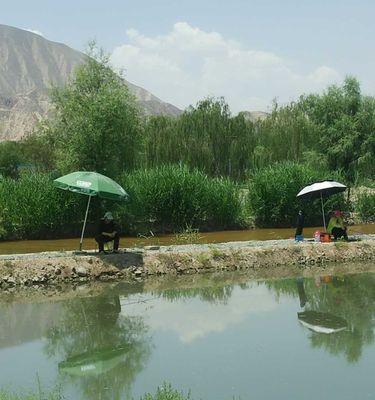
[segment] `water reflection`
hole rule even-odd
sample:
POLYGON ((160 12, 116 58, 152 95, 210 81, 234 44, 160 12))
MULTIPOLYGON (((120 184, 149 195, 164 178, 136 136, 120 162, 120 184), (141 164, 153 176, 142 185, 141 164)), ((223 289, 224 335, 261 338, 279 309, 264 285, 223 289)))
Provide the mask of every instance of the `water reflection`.
MULTIPOLYGON (((298 317, 299 321, 302 325, 315 332, 319 333, 330 334, 339 332, 347 329, 347 322, 342 318, 336 316, 332 314, 325 312, 320 312, 311 310, 307 310, 302 312, 298 312, 298 317)), ((308 301, 307 295, 304 288, 304 278, 297 278, 296 282, 297 286, 298 294, 300 302, 300 307, 303 309, 308 301)))
POLYGON ((360 359, 364 346, 371 345, 374 341, 375 290, 375 279, 374 274, 360 274, 344 276, 332 276, 328 275, 309 279, 270 281, 266 285, 279 296, 285 294, 298 297, 303 311, 298 313, 298 318, 300 322, 311 330, 310 340, 313 348, 321 348, 335 355, 344 354, 348 362, 356 362, 360 359))
POLYGON ((63 303, 62 317, 55 326, 47 331, 47 341, 44 351, 50 356, 57 356, 63 359, 59 364, 62 382, 75 383, 80 389, 84 398, 97 399, 118 399, 130 394, 131 384, 136 376, 144 367, 150 354, 150 339, 147 334, 147 329, 141 316, 137 317, 127 317, 120 314, 121 309, 119 296, 115 294, 107 294, 92 298, 74 299, 63 303))
MULTIPOLYGON (((247 398, 246 394, 254 391, 254 398, 291 398, 297 383, 303 389, 310 384, 309 378, 294 358, 309 359, 309 368, 324 381, 333 367, 345 384, 356 371, 356 390, 363 387, 362 394, 370 389, 360 379, 366 367, 373 375, 372 361, 375 348, 368 349, 374 343, 375 311, 375 274, 365 274, 265 281, 249 281, 245 275, 233 273, 183 277, 176 279, 151 280, 139 285, 120 284, 101 287, 100 295, 85 297, 81 294, 67 300, 41 303, 0 303, 0 357, 10 357, 0 364, 0 387, 12 382, 18 388, 35 381, 36 370, 44 383, 48 377, 53 384, 58 383, 67 391, 66 398, 109 399, 137 398, 146 391, 151 391, 164 380, 169 380, 182 388, 181 383, 193 389, 197 397, 222 399, 241 394, 241 398, 247 398), (28 367, 29 381, 23 381, 22 373, 13 373, 29 359, 36 364, 28 367), (13 372, 8 372, 9 360, 13 360, 13 372), (356 368, 348 368, 348 362, 357 362, 356 368), (43 366, 48 365, 48 373, 43 372, 43 366), (286 381, 292 389, 288 394, 286 381), (269 397, 261 395, 269 390, 269 397), (279 334, 282 325, 284 334, 279 334), (371 357, 360 357, 365 353, 371 357), (273 385, 266 385, 272 379, 273 385)), ((346 392, 348 387, 332 398, 346 392)))

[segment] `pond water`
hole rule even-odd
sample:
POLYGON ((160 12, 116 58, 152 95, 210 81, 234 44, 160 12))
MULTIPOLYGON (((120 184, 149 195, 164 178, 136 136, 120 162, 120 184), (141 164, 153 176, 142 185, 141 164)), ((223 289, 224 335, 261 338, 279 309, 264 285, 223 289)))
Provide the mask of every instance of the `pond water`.
POLYGON ((58 301, 50 300, 18 303, 2 295, 0 305, 0 387, 36 389, 38 380, 44 389, 60 385, 67 399, 103 399, 136 398, 167 381, 180 390, 191 390, 193 398, 200 399, 266 399, 349 399, 373 399, 375 395, 375 274, 366 274, 260 281, 249 281, 242 275, 206 275, 182 278, 176 281, 149 281, 137 284, 103 285, 99 295, 88 297, 80 296, 58 301))
MULTIPOLYGON (((220 243, 234 241, 267 240, 294 238, 295 229, 291 228, 273 228, 230 231, 222 231, 194 234, 194 243, 220 243)), ((40 240, 10 241, 0 242, 0 254, 15 254, 51 251, 76 250, 79 244, 79 238, 74 239, 40 240)), ((167 245, 180 244, 175 235, 159 235, 161 236, 139 237, 122 237, 120 244, 121 247, 133 247, 149 245, 167 245)), ((375 224, 363 224, 348 227, 349 235, 375 234, 375 224)), ((313 238, 313 234, 318 229, 323 231, 322 227, 304 228, 304 236, 307 238, 313 238)), ((84 249, 95 249, 97 246, 93 238, 85 238, 84 243, 84 249)))

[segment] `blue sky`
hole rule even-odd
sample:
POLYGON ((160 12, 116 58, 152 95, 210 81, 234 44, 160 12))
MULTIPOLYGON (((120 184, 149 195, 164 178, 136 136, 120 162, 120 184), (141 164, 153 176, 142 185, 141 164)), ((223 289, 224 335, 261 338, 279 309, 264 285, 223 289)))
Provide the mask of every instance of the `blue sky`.
POLYGON ((328 84, 341 81, 346 74, 353 74, 359 78, 366 93, 373 94, 375 90, 375 54, 373 50, 375 1, 303 0, 240 0, 224 1, 172 0, 78 1, 14 0, 1 5, 0 23, 39 31, 48 39, 65 43, 79 50, 83 49, 88 40, 94 38, 110 53, 115 67, 124 69, 129 80, 144 87, 163 99, 182 107, 195 102, 206 95, 225 96, 235 112, 241 109, 266 109, 275 97, 281 102, 289 101, 305 91, 320 91, 328 84))

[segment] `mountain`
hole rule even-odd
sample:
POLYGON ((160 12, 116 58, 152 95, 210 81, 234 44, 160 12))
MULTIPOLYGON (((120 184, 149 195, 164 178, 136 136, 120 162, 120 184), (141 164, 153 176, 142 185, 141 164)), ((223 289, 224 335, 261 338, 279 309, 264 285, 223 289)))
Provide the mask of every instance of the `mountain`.
MULTIPOLYGON (((46 116, 51 107, 48 95, 48 89, 52 84, 61 86, 65 83, 75 67, 84 61, 85 55, 63 44, 50 41, 41 36, 31 32, 5 25, 0 25, 0 140, 17 140, 31 132, 33 127, 37 121, 46 116)), ((180 114, 181 110, 174 106, 159 99, 146 90, 130 83, 126 82, 130 89, 135 95, 146 115, 155 115, 162 114, 175 116, 180 114)))
POLYGON ((243 111, 239 113, 239 114, 243 115, 245 119, 250 121, 253 122, 262 121, 268 117, 266 116, 270 115, 266 112, 260 111, 243 111))

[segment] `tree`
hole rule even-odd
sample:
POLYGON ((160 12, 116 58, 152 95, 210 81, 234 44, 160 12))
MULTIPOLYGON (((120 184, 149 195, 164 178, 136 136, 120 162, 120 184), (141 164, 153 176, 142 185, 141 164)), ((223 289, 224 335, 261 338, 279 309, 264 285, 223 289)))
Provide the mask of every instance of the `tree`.
POLYGON ((356 172, 358 168, 358 164, 363 152, 363 144, 367 139, 372 131, 375 107, 373 103, 365 102, 364 98, 361 94, 360 87, 358 80, 352 77, 347 76, 342 86, 331 85, 327 91, 320 95, 316 95, 302 96, 300 100, 301 106, 306 114, 316 125, 319 131, 319 140, 320 152, 326 154, 329 168, 333 170, 341 169, 350 182, 354 182, 356 178, 356 172))
POLYGON ((16 142, 7 141, 0 143, 0 175, 4 177, 17 178, 19 174, 18 168, 22 158, 21 154, 20 145, 16 142))
POLYGON ((57 165, 62 172, 69 172, 73 170, 93 170, 114 177, 125 170, 130 170, 136 166, 141 140, 141 126, 140 113, 135 99, 120 76, 110 68, 108 56, 96 48, 94 44, 90 44, 90 48, 85 62, 76 69, 74 77, 62 88, 55 87, 51 92, 51 96, 55 111, 54 116, 48 122, 48 131, 54 142, 57 165))

